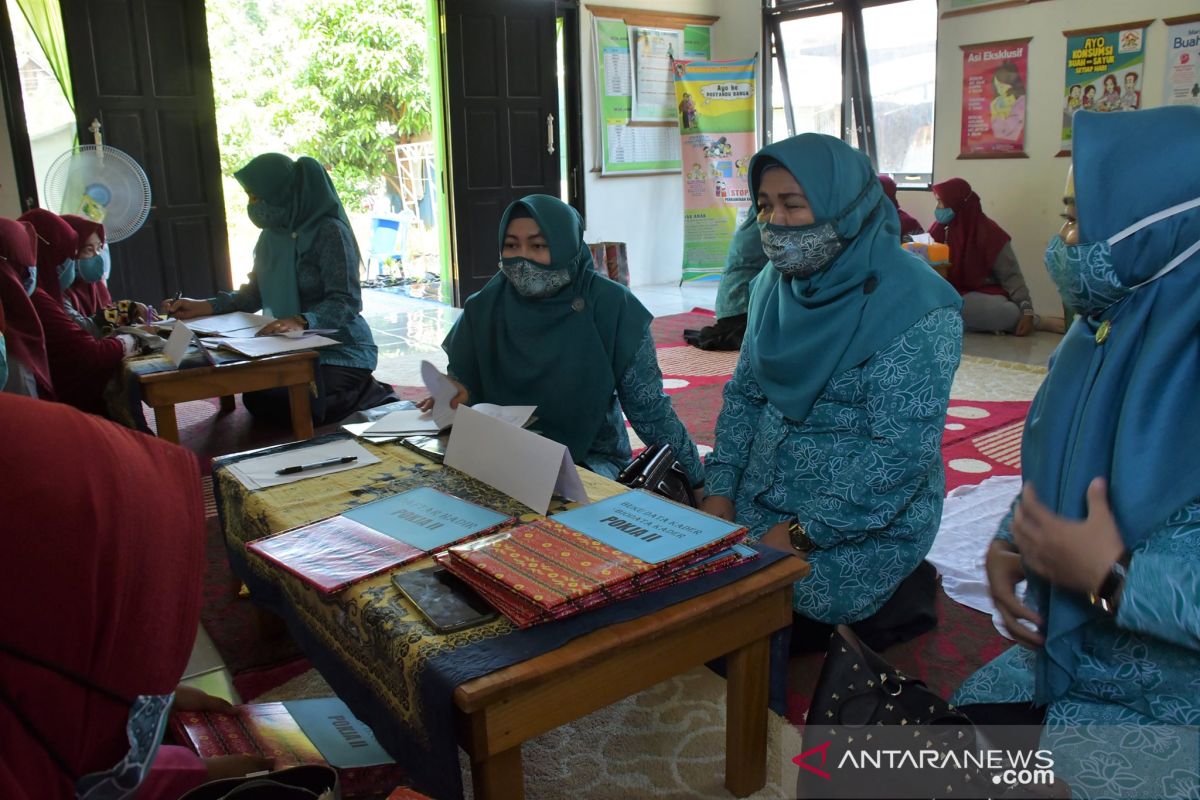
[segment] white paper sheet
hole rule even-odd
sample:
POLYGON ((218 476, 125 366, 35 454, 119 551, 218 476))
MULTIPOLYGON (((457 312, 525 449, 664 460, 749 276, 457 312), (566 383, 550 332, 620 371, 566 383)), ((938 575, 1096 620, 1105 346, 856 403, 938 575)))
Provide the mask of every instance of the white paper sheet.
POLYGON ((292 339, 299 339, 316 335, 324 335, 336 333, 338 329, 332 328, 307 328, 307 329, 288 331, 270 335, 284 337, 292 339))
POLYGON ((375 423, 371 422, 363 422, 361 423, 349 423, 341 426, 342 429, 354 436, 376 444, 382 444, 398 440, 402 435, 370 435, 365 432, 375 423))
POLYGON ((431 411, 433 420, 437 423, 439 430, 443 430, 453 424, 455 417, 455 409, 450 408, 450 402, 458 393, 457 387, 431 363, 423 360, 420 366, 423 381, 434 400, 434 406, 431 411))
POLYGON ((202 340, 204 344, 217 346, 253 358, 311 349, 340 344, 337 341, 320 335, 314 335, 298 339, 294 339, 280 336, 220 337, 210 337, 202 340))
POLYGON ((251 336, 266 324, 275 320, 270 316, 235 311, 231 313, 192 318, 186 321, 187 325, 193 330, 202 335, 251 336))
POLYGON ((503 406, 487 403, 479 403, 472 406, 474 410, 518 427, 526 427, 529 423, 537 406, 503 406))
POLYGON ((546 514, 555 491, 579 502, 586 502, 587 498, 568 449, 563 445, 465 406, 460 405, 447 448, 444 463, 490 485, 540 513, 546 514))
POLYGON ((341 440, 244 460, 231 465, 229 469, 248 489, 255 490, 362 467, 377 463, 381 460, 354 440, 341 440), (347 456, 356 456, 358 461, 348 464, 342 464, 286 475, 277 475, 276 470, 295 465, 312 463, 347 456))
POLYGON ((171 334, 163 350, 163 355, 178 368, 182 362, 194 337, 193 332, 188 325, 178 321, 173 327, 171 334))
POLYGON ((431 414, 414 408, 391 412, 375 422, 368 425, 360 435, 379 436, 393 434, 415 434, 419 433, 432 434, 438 434, 440 429, 431 414))

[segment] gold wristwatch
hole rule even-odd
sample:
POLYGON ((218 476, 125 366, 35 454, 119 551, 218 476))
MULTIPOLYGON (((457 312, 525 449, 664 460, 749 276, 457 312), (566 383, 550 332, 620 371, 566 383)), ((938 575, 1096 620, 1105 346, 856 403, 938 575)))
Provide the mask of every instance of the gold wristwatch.
POLYGON ((812 541, 806 534, 804 526, 799 520, 793 519, 788 528, 788 534, 790 542, 793 548, 803 553, 807 553, 814 549, 815 545, 812 541))

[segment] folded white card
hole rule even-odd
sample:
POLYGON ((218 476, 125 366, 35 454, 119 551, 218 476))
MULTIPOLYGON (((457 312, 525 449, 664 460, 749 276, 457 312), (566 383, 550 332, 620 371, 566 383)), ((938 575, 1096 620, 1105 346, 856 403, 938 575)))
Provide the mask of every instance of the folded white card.
POLYGON ((494 487, 541 514, 545 514, 555 493, 577 502, 588 502, 587 496, 569 451, 564 445, 465 406, 459 406, 443 463, 494 487))

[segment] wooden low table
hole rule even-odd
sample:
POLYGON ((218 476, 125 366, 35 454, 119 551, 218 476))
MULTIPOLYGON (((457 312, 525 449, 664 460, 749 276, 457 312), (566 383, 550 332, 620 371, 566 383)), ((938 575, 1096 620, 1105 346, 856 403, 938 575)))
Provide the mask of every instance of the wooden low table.
POLYGON ((741 798, 765 786, 771 634, 792 623, 792 584, 809 573, 810 565, 798 558, 786 558, 737 582, 639 619, 597 630, 554 651, 464 683, 455 690, 454 699, 458 711, 459 743, 471 755, 474 796, 480 800, 518 800, 524 795, 520 744, 527 740, 721 656, 727 656, 726 788, 741 798))
POLYGON ((175 404, 220 396, 223 410, 232 410, 233 395, 273 388, 288 388, 293 432, 297 441, 312 438, 313 430, 308 386, 314 381, 317 356, 316 351, 302 351, 280 355, 203 367, 152 373, 137 376, 145 402, 153 408, 159 437, 174 443, 180 443, 175 404))

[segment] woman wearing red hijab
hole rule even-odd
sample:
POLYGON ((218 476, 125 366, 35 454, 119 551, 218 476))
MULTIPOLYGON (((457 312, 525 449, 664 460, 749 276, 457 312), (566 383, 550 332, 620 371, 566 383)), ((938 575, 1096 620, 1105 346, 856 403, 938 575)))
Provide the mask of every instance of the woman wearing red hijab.
POLYGON ((963 297, 962 313, 965 329, 978 332, 1006 332, 1025 337, 1034 330, 1035 317, 1029 291, 1010 243, 1010 236, 982 211, 980 200, 966 180, 953 178, 932 186, 937 202, 935 213, 936 221, 928 231, 936 241, 949 244, 951 267, 947 278, 963 297))
POLYGON ((891 176, 880 174, 879 180, 885 194, 894 206, 899 216, 901 237, 925 233, 925 229, 918 220, 900 208, 897 197, 897 185, 891 176))
POLYGON ((43 328, 51 378, 58 400, 92 413, 104 414, 103 392, 106 384, 119 369, 124 357, 138 352, 137 339, 127 334, 97 339, 70 316, 64 302, 64 288, 73 284, 78 250, 78 236, 69 224, 56 214, 43 209, 33 209, 19 219, 33 225, 39 238, 37 288, 31 298, 43 328))
POLYGON ((61 216, 77 234, 79 245, 77 274, 74 282, 63 292, 66 298, 83 317, 92 317, 114 303, 106 283, 109 271, 105 241, 104 225, 79 215, 67 214, 61 216))
POLYGON ((36 287, 36 235, 31 224, 0 218, 0 302, 5 318, 3 333, 7 356, 7 379, 0 382, 0 389, 6 392, 49 400, 55 400, 46 351, 42 325, 29 296, 36 287))
POLYGON ((264 767, 262 760, 230 759, 206 763, 185 749, 159 746, 170 708, 217 710, 224 703, 194 690, 176 688, 188 660, 199 622, 205 534, 199 466, 189 451, 60 405, 0 394, 0 441, 5 442, 5 458, 0 461, 0 515, 9 531, 0 573, 0 743, 0 796, 8 800, 64 800, 78 796, 170 800, 203 781, 264 767))

